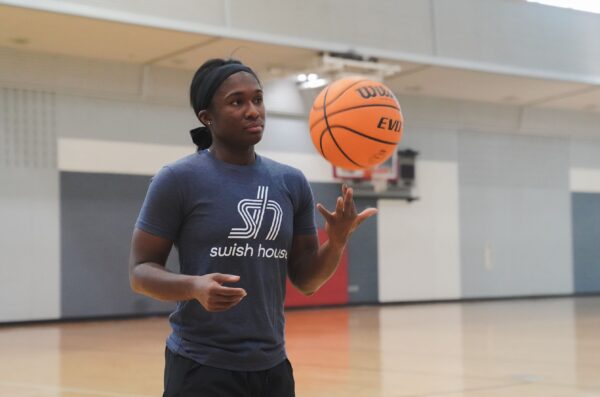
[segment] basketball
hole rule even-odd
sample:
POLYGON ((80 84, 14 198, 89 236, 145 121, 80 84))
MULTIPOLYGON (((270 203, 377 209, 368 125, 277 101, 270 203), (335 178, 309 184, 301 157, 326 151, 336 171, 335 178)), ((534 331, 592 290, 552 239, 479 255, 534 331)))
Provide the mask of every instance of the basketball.
POLYGON ((316 98, 311 109, 309 119, 310 132, 313 143, 321 155, 333 165, 350 170, 370 169, 385 161, 392 155, 401 139, 403 130, 403 118, 400 106, 392 91, 382 83, 358 77, 338 79, 325 87, 316 98))

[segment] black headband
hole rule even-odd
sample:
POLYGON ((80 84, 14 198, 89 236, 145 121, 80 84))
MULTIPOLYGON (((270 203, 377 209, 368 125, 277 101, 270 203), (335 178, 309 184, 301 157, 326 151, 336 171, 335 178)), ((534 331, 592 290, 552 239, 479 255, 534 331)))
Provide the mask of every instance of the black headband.
MULTIPOLYGON (((223 82, 231 75, 243 71, 251 74, 258 79, 255 73, 248 67, 239 63, 231 63, 217 67, 209 72, 204 78, 202 83, 195 92, 192 105, 196 115, 202 110, 207 109, 216 91, 223 82)), ((212 142, 212 137, 209 129, 205 125, 189 131, 193 141, 197 146, 199 150, 205 149, 211 146, 212 142)))
POLYGON ((256 77, 255 73, 248 67, 242 64, 236 63, 231 63, 220 66, 210 71, 204 79, 202 83, 195 93, 193 105, 196 114, 201 110, 208 108, 214 94, 221 84, 231 75, 242 71, 247 72, 256 77))

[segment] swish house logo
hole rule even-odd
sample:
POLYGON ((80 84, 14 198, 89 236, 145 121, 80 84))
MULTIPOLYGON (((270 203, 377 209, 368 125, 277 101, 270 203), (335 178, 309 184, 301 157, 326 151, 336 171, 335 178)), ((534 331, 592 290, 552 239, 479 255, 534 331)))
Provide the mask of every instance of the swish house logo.
POLYGON ((270 227, 265 239, 268 240, 274 240, 277 238, 281 224, 283 212, 279 204, 275 201, 268 199, 268 186, 259 186, 256 199, 243 199, 238 204, 237 209, 244 223, 244 227, 238 228, 232 228, 228 238, 233 239, 256 239, 262 226, 265 214, 268 211, 274 212, 270 227))
MULTIPOLYGON (((268 229, 265 240, 272 241, 276 239, 279 233, 282 221, 283 213, 281 206, 275 201, 268 199, 268 186, 259 186, 256 199, 241 199, 236 208, 244 223, 244 227, 236 227, 232 228, 228 237, 230 239, 256 239, 260 231, 268 229), (272 212, 271 225, 265 224, 265 214, 272 212)), ((265 246, 261 243, 256 246, 247 242, 238 244, 236 243, 213 247, 210 250, 210 257, 249 257, 282 259, 287 260, 287 250, 282 248, 276 248, 265 246)))

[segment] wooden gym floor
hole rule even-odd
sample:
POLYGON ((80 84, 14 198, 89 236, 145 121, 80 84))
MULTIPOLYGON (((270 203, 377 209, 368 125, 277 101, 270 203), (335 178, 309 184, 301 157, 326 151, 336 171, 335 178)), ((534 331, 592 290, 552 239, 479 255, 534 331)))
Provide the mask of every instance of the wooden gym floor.
MULTIPOLYGON (((288 311, 287 351, 294 366, 298 397, 390 397, 394 396, 493 397, 583 397, 600 396, 600 297, 571 298, 363 307, 320 310, 288 311)), ((124 397, 161 396, 164 343, 168 330, 166 317, 134 320, 64 323, 0 327, 0 397, 124 397)))

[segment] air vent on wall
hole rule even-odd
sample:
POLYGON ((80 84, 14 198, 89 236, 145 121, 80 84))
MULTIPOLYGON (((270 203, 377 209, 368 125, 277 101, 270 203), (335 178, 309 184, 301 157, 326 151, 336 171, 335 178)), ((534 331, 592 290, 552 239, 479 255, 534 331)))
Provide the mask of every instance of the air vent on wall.
POLYGON ((57 164, 55 108, 55 94, 48 92, 6 87, 0 87, 0 167, 9 168, 56 168, 57 164))

